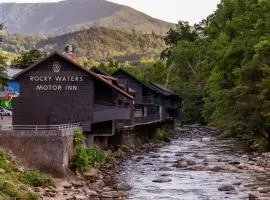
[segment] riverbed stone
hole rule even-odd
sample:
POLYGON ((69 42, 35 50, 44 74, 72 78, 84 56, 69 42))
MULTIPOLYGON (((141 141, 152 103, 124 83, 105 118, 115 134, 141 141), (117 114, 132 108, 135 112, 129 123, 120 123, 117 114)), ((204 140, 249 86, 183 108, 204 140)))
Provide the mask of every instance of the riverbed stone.
POLYGON ((186 168, 188 165, 187 161, 185 160, 180 160, 176 166, 178 168, 186 168))
POLYGON ((231 185, 223 184, 225 185, 220 185, 218 188, 219 191, 231 191, 235 190, 235 187, 231 185))
POLYGON ((257 189, 259 193, 270 193, 270 187, 261 187, 257 189))
POLYGON ((79 194, 75 195, 72 197, 76 200, 86 200, 89 198, 87 196, 79 194))
POLYGON ((175 157, 176 156, 180 157, 184 155, 184 154, 180 152, 176 152, 178 153, 175 153, 175 157))
POLYGON ((87 179, 91 179, 96 178, 97 179, 98 178, 100 173, 99 170, 95 169, 96 168, 89 167, 87 171, 88 172, 83 173, 84 177, 87 179))
POLYGON ((259 199, 258 195, 253 193, 249 193, 249 200, 258 200, 259 199))
POLYGON ((151 182, 162 183, 170 182, 173 180, 169 178, 162 177, 162 178, 155 179, 151 182))
POLYGON ((159 168, 159 171, 171 171, 171 169, 170 168, 166 166, 163 166, 159 168))
POLYGON ((192 166, 197 164, 196 163, 194 160, 193 160, 187 160, 187 164, 192 166))
POLYGON ((88 190, 87 193, 88 196, 90 197, 94 197, 98 196, 98 193, 96 191, 92 190, 88 190))
POLYGON ((202 164, 198 164, 193 166, 192 165, 191 170, 199 171, 203 171, 206 170, 206 166, 202 164))
POLYGON ((164 173, 159 176, 166 177, 172 175, 168 173, 164 173))
POLYGON ((68 189, 72 188, 72 184, 68 182, 64 182, 63 181, 62 186, 64 189, 68 189))
POLYGON ((73 181, 72 184, 75 188, 83 187, 85 183, 82 181, 73 181))
POLYGON ((130 191, 132 188, 130 185, 124 182, 117 184, 116 189, 117 187, 117 191, 130 191))

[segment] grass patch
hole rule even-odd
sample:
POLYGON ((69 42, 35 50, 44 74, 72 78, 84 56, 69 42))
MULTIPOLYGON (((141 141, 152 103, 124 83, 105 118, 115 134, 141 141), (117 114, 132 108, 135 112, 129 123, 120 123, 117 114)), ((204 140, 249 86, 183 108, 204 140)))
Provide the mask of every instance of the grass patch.
POLYGON ((5 154, 4 150, 0 149, 0 166, 1 170, 0 175, 0 199, 6 199, 8 200, 12 198, 21 199, 26 199, 33 200, 38 199, 38 196, 34 193, 30 192, 29 186, 25 182, 23 179, 23 174, 17 171, 16 168, 15 164, 11 162, 9 157, 5 154))
POLYGON ((23 177, 23 178, 26 182, 27 183, 32 186, 37 187, 43 187, 54 186, 54 183, 52 179, 49 175, 39 172, 41 171, 35 170, 31 170, 24 172, 23 177))

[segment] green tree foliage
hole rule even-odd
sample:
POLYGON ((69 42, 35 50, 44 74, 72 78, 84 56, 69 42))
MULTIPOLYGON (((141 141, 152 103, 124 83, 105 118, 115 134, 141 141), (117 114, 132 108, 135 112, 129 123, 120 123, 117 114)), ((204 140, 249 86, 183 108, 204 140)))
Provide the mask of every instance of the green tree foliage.
POLYGON ((28 67, 32 64, 38 61, 43 58, 47 55, 45 52, 35 49, 34 49, 24 53, 23 53, 16 59, 15 59, 13 67, 23 69, 28 67))
MULTIPOLYGON (((6 57, 7 56, 3 55, 3 51, 1 49, 0 56, 0 88, 2 88, 4 84, 4 81, 6 77, 5 67, 6 63, 6 57)), ((0 26, 0 31, 1 33, 4 29, 5 28, 4 23, 1 23, 0 26)), ((2 38, 1 39, 2 41, 2 38)))
POLYGON ((166 43, 170 45, 163 53, 162 57, 166 59, 169 70, 169 76, 168 83, 170 87, 181 92, 183 96, 184 106, 183 111, 187 121, 199 121, 203 119, 207 122, 228 131, 249 141, 254 141, 254 139, 265 145, 265 141, 269 141, 270 127, 270 77, 270 42, 269 38, 270 34, 270 2, 261 0, 222 0, 215 12, 199 24, 191 27, 186 23, 180 21, 175 30, 170 30, 166 38, 166 43))

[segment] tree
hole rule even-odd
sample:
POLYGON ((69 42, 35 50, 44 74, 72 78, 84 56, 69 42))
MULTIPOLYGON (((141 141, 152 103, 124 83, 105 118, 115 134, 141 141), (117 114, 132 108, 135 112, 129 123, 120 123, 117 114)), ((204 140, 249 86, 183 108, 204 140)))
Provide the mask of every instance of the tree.
MULTIPOLYGON (((5 67, 6 63, 5 59, 3 55, 0 55, 0 87, 2 88, 4 84, 4 81, 6 77, 5 67)), ((1 23, 0 26, 0 31, 4 30, 5 28, 5 27, 4 23, 1 23)))
POLYGON ((32 64, 38 61, 43 58, 47 55, 46 53, 36 49, 34 49, 20 55, 14 62, 13 67, 23 69, 30 66, 32 64))

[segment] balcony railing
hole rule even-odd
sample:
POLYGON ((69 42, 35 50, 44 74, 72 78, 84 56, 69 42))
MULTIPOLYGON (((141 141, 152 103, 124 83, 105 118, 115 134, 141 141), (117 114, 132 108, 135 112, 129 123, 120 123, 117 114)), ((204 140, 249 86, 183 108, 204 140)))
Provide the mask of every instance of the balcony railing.
POLYGON ((97 123, 106 121, 115 120, 130 120, 131 118, 131 111, 130 107, 104 107, 101 109, 95 110, 93 114, 93 123, 97 123))
POLYGON ((134 118, 135 124, 140 124, 152 122, 159 121, 160 119, 160 115, 158 114, 154 114, 156 115, 152 115, 141 117, 136 117, 134 118))
POLYGON ((64 130, 69 129, 80 128, 80 123, 69 123, 71 124, 67 124, 51 125, 3 125, 1 126, 1 130, 33 130, 37 131, 42 130, 64 130))

